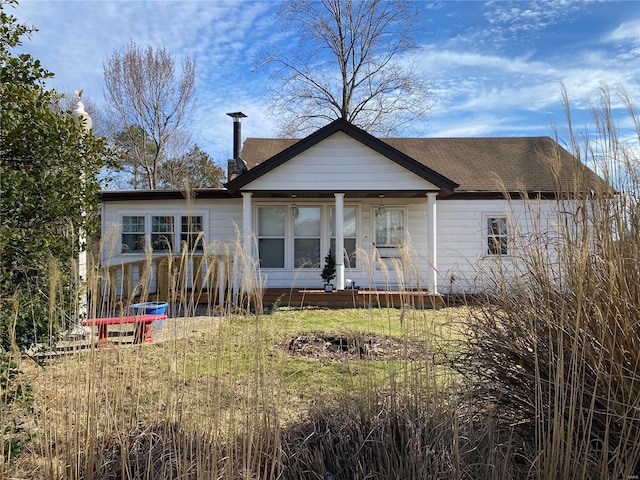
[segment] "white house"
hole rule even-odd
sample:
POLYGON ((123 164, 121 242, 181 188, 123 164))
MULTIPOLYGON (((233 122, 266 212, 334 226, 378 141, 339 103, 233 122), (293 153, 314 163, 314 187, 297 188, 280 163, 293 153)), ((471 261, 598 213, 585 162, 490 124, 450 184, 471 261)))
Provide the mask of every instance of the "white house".
MULTIPOLYGON (((359 288, 421 288, 433 294, 483 289, 482 264, 512 262, 513 235, 544 229, 549 235, 558 221, 557 192, 574 186, 579 177, 595 183, 601 180, 549 137, 489 138, 398 138, 380 139, 345 121, 338 119, 303 139, 246 138, 240 154, 240 120, 244 115, 234 113, 234 163, 230 163, 230 179, 223 189, 198 189, 190 193, 163 190, 102 191, 102 227, 105 240, 103 264, 107 266, 135 264, 145 258, 145 252, 158 259, 186 248, 203 253, 206 264, 208 248, 218 251, 231 244, 225 261, 214 267, 238 274, 237 243, 255 261, 256 271, 267 287, 322 287, 320 274, 327 251, 345 253, 336 257, 336 290, 355 283, 359 288), (535 201, 535 219, 528 203, 526 197, 535 201), (412 263, 404 268, 408 251, 412 263), (203 242, 194 241, 199 233, 203 242)), ((158 290, 164 273, 158 269, 148 288, 158 290)), ((208 267, 198 264, 197 283, 208 267)), ((206 285, 209 289, 226 287, 206 285)))

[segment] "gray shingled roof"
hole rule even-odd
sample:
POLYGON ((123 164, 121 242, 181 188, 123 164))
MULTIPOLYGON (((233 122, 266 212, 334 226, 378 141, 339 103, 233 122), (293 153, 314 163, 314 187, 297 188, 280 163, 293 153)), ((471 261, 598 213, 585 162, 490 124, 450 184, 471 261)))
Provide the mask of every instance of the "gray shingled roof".
MULTIPOLYGON (((529 192, 556 192, 558 187, 552 170, 559 171, 561 183, 565 191, 574 189, 576 172, 588 180, 592 190, 597 185, 602 185, 602 180, 549 137, 494 137, 490 138, 398 138, 380 139, 384 142, 460 185, 455 192, 501 192, 497 178, 501 179, 507 191, 516 192, 524 189, 529 192)), ((246 138, 241 155, 250 168, 262 163, 296 143, 299 139, 269 138, 246 138)))

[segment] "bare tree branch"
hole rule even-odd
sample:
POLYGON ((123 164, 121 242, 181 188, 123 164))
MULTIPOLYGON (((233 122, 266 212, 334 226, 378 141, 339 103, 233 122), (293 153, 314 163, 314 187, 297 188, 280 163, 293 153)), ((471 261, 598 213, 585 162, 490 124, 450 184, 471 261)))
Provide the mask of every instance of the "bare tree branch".
POLYGON ((289 51, 268 53, 256 64, 258 68, 270 68, 273 84, 271 91, 271 107, 280 119, 280 133, 285 136, 296 136, 318 128, 329 121, 339 118, 347 120, 375 134, 388 136, 400 133, 402 129, 425 120, 431 104, 427 82, 418 76, 410 61, 410 55, 416 48, 411 38, 415 30, 416 11, 409 2, 400 0, 291 0, 284 3, 278 15, 286 31, 295 31, 299 42, 289 51))
POLYGON ((107 101, 107 111, 112 123, 112 138, 119 134, 119 143, 126 145, 125 161, 134 172, 133 187, 155 189, 159 187, 158 172, 160 164, 167 156, 167 150, 173 142, 184 142, 185 128, 189 121, 195 105, 195 64, 188 56, 182 64, 182 70, 178 78, 175 69, 175 62, 164 47, 142 49, 133 42, 123 49, 116 50, 103 66, 107 101))

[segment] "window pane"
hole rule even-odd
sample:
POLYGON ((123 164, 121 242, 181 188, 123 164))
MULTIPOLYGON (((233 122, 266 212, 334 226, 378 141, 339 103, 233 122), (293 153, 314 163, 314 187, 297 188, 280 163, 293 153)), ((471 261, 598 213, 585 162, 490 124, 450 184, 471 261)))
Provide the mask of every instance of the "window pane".
POLYGON ((200 235, 203 231, 203 216, 181 216, 181 242, 185 242, 187 250, 192 251, 203 251, 204 236, 200 235))
POLYGON ((202 231, 203 227, 203 216, 181 216, 181 232, 196 232, 202 231))
POLYGON ((492 255, 508 255, 508 250, 507 221, 506 217, 489 217, 487 220, 487 254, 492 255))
POLYGON ((259 239, 258 245, 259 247, 259 252, 260 264, 262 268, 284 268, 284 239, 274 239, 271 238, 267 239, 259 239))
POLYGON ((173 250, 174 234, 174 220, 173 216, 152 216, 152 233, 151 237, 152 243, 152 248, 155 250, 173 250))
POLYGON ((144 247, 144 235, 140 234, 122 234, 122 253, 137 251, 142 251, 144 247))
MULTIPOLYGON (((345 207, 343 211, 344 213, 344 220, 343 225, 344 237, 357 237, 357 211, 356 207, 345 207)), ((330 219, 329 217, 330 236, 335 238, 335 207, 330 207, 329 212, 330 219)))
POLYGON ((285 225, 285 211, 284 207, 260 207, 258 210, 258 236, 261 237, 269 236, 274 237, 284 237, 285 225))
POLYGON ((507 235, 507 229, 506 218, 489 218, 488 223, 489 235, 507 235))
POLYGON ((294 236, 299 237, 320 237, 320 213, 321 211, 319 207, 299 207, 299 211, 298 215, 295 219, 294 226, 294 236))
POLYGON ((404 227, 404 211, 397 209, 387 209, 383 214, 376 213, 376 246, 396 246, 401 245, 404 241, 405 236, 404 227))
POLYGON ((306 268, 316 268, 320 266, 320 239, 294 239, 294 267, 297 268, 301 267, 306 268))
MULTIPOLYGON (((344 238, 344 249, 345 253, 344 258, 344 264, 346 268, 356 268, 356 238, 344 238)), ((330 249, 334 257, 337 258, 335 253, 336 241, 334 237, 330 241, 330 249)))
POLYGON ((284 257, 285 243, 284 239, 285 225, 285 207, 260 207, 258 210, 258 247, 260 262, 262 268, 284 268, 284 257))
POLYGON ((507 255, 508 250, 507 249, 507 237, 489 237, 488 254, 493 255, 507 255))
POLYGON ((143 216, 123 216, 122 234, 121 241, 122 253, 131 252, 144 251, 145 217, 143 216))
POLYGON ((123 232, 130 233, 144 233, 145 221, 145 216, 123 216, 123 232))

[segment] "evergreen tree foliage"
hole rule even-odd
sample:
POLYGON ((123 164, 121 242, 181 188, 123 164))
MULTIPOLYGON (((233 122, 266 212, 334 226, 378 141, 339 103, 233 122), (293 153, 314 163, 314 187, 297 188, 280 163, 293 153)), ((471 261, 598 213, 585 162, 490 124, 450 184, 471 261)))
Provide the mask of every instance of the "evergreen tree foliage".
POLYGON ((159 188, 182 190, 190 188, 218 188, 222 186, 226 179, 225 170, 216 164, 215 160, 207 153, 202 150, 198 145, 194 144, 187 153, 179 157, 167 159, 161 163, 159 167, 158 182, 159 188))
POLYGON ((325 261, 325 265, 322 271, 321 276, 326 284, 329 284, 336 276, 336 266, 335 259, 331 251, 329 251, 326 256, 324 260, 325 261))
POLYGON ((71 261, 78 253, 78 232, 83 229, 89 234, 94 230, 100 184, 96 177, 110 157, 105 140, 85 131, 66 113, 57 112, 50 107, 57 103, 56 92, 45 88, 45 80, 53 75, 41 66, 40 62, 27 54, 16 54, 12 51, 23 42, 21 38, 36 31, 20 23, 4 10, 16 1, 0 2, 0 214, 2 220, 0 224, 0 345, 5 349, 42 341, 70 320, 70 308, 64 313, 56 304, 53 294, 73 298, 73 266, 71 261), (57 286, 51 289, 54 270, 57 286))

